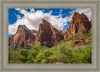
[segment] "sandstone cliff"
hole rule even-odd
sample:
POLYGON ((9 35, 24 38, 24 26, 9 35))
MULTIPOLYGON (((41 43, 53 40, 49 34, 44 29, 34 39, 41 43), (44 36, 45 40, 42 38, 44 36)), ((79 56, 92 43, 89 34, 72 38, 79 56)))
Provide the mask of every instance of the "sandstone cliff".
POLYGON ((31 47, 27 44, 32 43, 34 43, 35 39, 35 37, 29 29, 24 25, 19 25, 17 30, 16 34, 10 37, 9 40, 9 45, 10 47, 19 48, 29 48, 31 47))
POLYGON ((50 46, 48 47, 52 46, 58 42, 63 39, 63 35, 60 34, 57 29, 52 26, 49 22, 43 19, 42 18, 42 22, 39 26, 39 30, 37 32, 36 38, 35 42, 41 42, 41 45, 46 46, 50 46))
POLYGON ((38 31, 33 30, 29 30, 25 25, 19 25, 17 30, 16 34, 10 37, 9 40, 9 45, 10 47, 19 48, 29 48, 31 47, 27 44, 32 43, 33 43, 33 44, 37 42, 40 42, 42 46, 46 46, 50 47, 54 45, 60 41, 64 39, 67 39, 72 37, 78 34, 85 33, 86 33, 90 30, 91 26, 91 21, 88 20, 87 16, 82 13, 82 14, 77 13, 75 12, 70 23, 70 27, 66 29, 66 32, 65 32, 62 30, 58 30, 51 25, 53 24, 51 24, 47 21, 43 19, 42 18, 42 22, 39 26, 39 27, 38 31))
POLYGON ((67 39, 72 37, 78 34, 85 33, 87 33, 91 27, 91 21, 88 20, 87 16, 82 13, 83 14, 80 14, 76 12, 74 12, 74 14, 70 23, 70 27, 66 29, 65 36, 64 34, 64 39, 67 39))

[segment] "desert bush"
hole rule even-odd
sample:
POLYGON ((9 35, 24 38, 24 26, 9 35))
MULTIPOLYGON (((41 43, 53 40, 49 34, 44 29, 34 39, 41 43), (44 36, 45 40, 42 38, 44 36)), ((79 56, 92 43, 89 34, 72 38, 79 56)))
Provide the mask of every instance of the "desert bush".
POLYGON ((52 51, 49 49, 41 49, 39 52, 39 53, 36 58, 38 63, 49 63, 49 58, 48 57, 52 55, 52 51))
POLYGON ((19 52, 12 49, 14 48, 10 48, 9 51, 8 57, 9 61, 9 63, 21 63, 19 59, 20 59, 19 55, 21 54, 17 53, 19 52))
POLYGON ((91 54, 92 56, 91 49, 91 44, 87 45, 84 45, 84 48, 80 49, 76 48, 74 49, 72 55, 73 53, 72 62, 73 63, 91 63, 91 54))
POLYGON ((27 61, 27 58, 29 54, 29 50, 27 49, 20 49, 19 52, 20 56, 20 60, 23 64, 24 63, 27 61))
POLYGON ((70 41, 67 43, 66 43, 64 41, 60 42, 58 45, 51 47, 53 48, 43 48, 40 44, 40 43, 35 44, 37 45, 31 44, 32 48, 30 49, 21 49, 17 50, 9 49, 9 63, 52 63, 59 62, 68 63, 66 64, 71 63, 91 63, 91 54, 92 56, 91 51, 91 44, 86 45, 74 46, 73 45, 72 41, 70 41))
POLYGON ((70 47, 68 48, 68 47, 66 43, 65 42, 61 42, 60 44, 59 42, 59 46, 58 44, 53 50, 52 48, 52 53, 53 53, 49 58, 52 64, 53 63, 58 62, 69 63, 71 60, 72 54, 72 50, 70 49, 69 48, 73 48, 71 47, 73 46, 71 42, 69 43, 70 47))
POLYGON ((43 48, 44 47, 42 47, 40 42, 35 43, 37 44, 31 44, 33 43, 28 44, 33 48, 30 49, 33 49, 34 51, 34 49, 39 51, 39 50, 43 48))
POLYGON ((26 63, 35 63, 36 61, 36 56, 38 55, 38 51, 36 50, 29 50, 29 56, 28 54, 26 63))
POLYGON ((87 32, 89 32, 89 37, 87 38, 91 40, 92 38, 92 29, 91 29, 87 32))

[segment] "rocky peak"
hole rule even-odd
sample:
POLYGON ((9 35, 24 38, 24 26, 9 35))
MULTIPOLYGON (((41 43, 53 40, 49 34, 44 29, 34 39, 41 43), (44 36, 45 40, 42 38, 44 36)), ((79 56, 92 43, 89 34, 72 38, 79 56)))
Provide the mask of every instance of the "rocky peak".
POLYGON ((29 48, 28 42, 29 43, 34 43, 35 39, 35 37, 28 28, 24 25, 19 25, 17 30, 16 34, 10 37, 9 40, 9 46, 15 48, 29 48))
POLYGON ((26 28, 24 29, 29 29, 24 25, 18 25, 18 29, 21 29, 19 28, 23 29, 26 28))
POLYGON ((78 12, 74 12, 70 25, 71 26, 67 29, 66 30, 64 37, 64 39, 67 39, 72 37, 76 35, 81 33, 85 33, 88 32, 88 31, 91 27, 91 23, 88 18, 84 13, 80 14, 78 12))
POLYGON ((43 18, 39 27, 42 27, 42 25, 44 29, 48 30, 48 27, 49 29, 51 25, 52 26, 47 20, 44 19, 43 18))
POLYGON ((44 19, 42 19, 41 24, 45 24, 49 22, 44 19))
POLYGON ((40 25, 39 26, 39 30, 37 32, 36 38, 35 42, 41 42, 41 45, 46 46, 52 46, 58 42, 59 41, 63 39, 63 38, 62 34, 61 36, 57 29, 52 26, 52 24, 51 24, 47 21, 43 19, 42 20, 42 21, 40 25))
POLYGON ((80 15, 78 12, 74 12, 74 15, 72 16, 76 16, 80 15))
POLYGON ((26 30, 29 31, 29 29, 24 25, 19 25, 17 30, 18 34, 20 32, 25 32, 26 30))
POLYGON ((24 29, 29 30, 25 25, 18 25, 18 29, 24 29))

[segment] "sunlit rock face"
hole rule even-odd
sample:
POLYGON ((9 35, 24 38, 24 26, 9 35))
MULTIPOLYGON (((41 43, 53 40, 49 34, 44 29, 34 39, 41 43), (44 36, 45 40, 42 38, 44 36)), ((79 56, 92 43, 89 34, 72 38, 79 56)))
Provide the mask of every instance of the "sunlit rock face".
POLYGON ((51 24, 47 21, 43 19, 42 20, 42 21, 40 25, 39 26, 39 30, 37 32, 36 38, 35 42, 41 42, 42 47, 43 46, 47 46, 50 47, 57 43, 58 42, 63 39, 63 35, 60 34, 57 29, 52 26, 52 24, 51 24))
POLYGON ((74 14, 70 23, 70 27, 66 29, 65 36, 64 34, 64 39, 67 39, 72 37, 78 34, 83 33, 87 33, 91 27, 91 21, 89 21, 86 15, 83 14, 85 13, 80 14, 76 12, 74 12, 74 14))
POLYGON ((34 43, 35 39, 35 37, 29 29, 24 25, 19 25, 17 31, 15 35, 14 35, 9 38, 9 46, 15 48, 30 48, 29 43, 34 43))

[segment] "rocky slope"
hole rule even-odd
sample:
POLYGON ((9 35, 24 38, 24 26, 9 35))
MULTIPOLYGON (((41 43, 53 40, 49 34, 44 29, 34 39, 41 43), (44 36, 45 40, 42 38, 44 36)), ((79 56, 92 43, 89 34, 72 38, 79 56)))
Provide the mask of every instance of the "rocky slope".
POLYGON ((19 48, 29 48, 31 47, 27 44, 32 43, 34 43, 35 39, 35 37, 29 29, 24 25, 19 25, 17 30, 16 34, 10 37, 9 40, 9 45, 10 47, 19 48))
POLYGON ((83 14, 80 14, 76 12, 74 12, 74 14, 70 23, 70 27, 68 28, 67 29, 64 36, 64 39, 67 39, 72 37, 78 34, 85 33, 87 33, 91 27, 91 21, 88 20, 87 16, 82 13, 83 14))
POLYGON ((58 42, 63 39, 63 35, 60 34, 57 29, 52 26, 49 22, 43 19, 42 18, 42 22, 39 26, 39 30, 37 32, 36 38, 35 42, 41 42, 41 45, 45 46, 49 46, 50 47, 57 43, 58 42))

